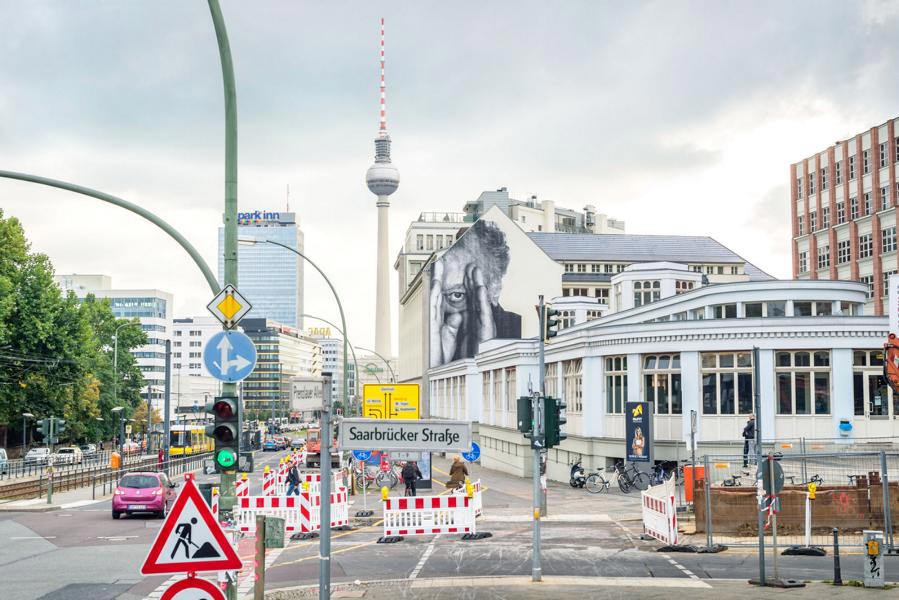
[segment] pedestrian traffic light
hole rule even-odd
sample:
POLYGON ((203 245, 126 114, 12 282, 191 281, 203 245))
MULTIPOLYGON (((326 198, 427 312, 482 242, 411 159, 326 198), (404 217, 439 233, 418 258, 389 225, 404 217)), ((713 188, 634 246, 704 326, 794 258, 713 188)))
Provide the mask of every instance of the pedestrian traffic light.
POLYGON ((41 437, 45 438, 49 435, 50 431, 49 419, 41 419, 37 421, 37 427, 38 425, 37 431, 41 437))
POLYGON ((560 324, 560 318, 561 313, 559 310, 553 309, 551 305, 544 304, 543 307, 544 313, 542 321, 543 321, 543 329, 542 336, 544 342, 548 342, 552 338, 558 335, 558 331, 560 324))
POLYGON ((205 409, 207 413, 211 413, 213 418, 213 424, 206 426, 206 435, 214 439, 214 445, 213 462, 217 473, 237 471, 239 457, 239 405, 238 398, 233 396, 216 397, 212 402, 207 403, 205 409))
POLYGON ((558 445, 569 436, 561 429, 567 422, 565 411, 568 405, 559 398, 544 397, 545 419, 545 447, 548 448, 558 445))
POLYGON ((57 438, 61 434, 65 432, 66 428, 66 420, 57 418, 55 421, 54 433, 57 438))
POLYGON ((532 410, 532 398, 529 396, 525 396, 517 398, 517 414, 518 430, 524 434, 529 434, 532 430, 533 413, 532 410))

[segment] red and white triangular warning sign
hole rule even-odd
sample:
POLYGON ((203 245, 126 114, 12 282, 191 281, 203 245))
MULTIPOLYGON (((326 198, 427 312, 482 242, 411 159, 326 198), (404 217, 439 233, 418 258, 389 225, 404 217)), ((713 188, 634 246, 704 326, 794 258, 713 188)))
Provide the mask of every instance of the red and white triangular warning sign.
POLYGON ((243 564, 202 497, 193 480, 188 478, 161 528, 141 568, 141 573, 146 575, 187 572, 240 569, 243 564))

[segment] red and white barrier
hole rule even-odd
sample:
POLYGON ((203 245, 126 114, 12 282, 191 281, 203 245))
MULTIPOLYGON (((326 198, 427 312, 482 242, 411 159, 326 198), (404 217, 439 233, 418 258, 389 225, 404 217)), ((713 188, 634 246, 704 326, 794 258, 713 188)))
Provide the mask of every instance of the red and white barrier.
POLYGON ((219 522, 219 504, 220 496, 218 487, 212 487, 211 490, 211 506, 210 506, 212 514, 216 522, 219 522))
MULTIPOLYGON (((475 517, 480 517, 482 514, 482 493, 480 480, 477 480, 471 483, 473 490, 472 499, 475 513, 475 517)), ((467 495, 467 486, 462 487, 454 490, 452 494, 461 495, 467 495)))
POLYGON ((263 475, 263 496, 271 496, 275 495, 275 483, 274 472, 270 470, 269 466, 266 466, 263 475))
POLYGON ((249 481, 246 473, 244 473, 241 479, 235 479, 235 497, 244 497, 249 496, 249 481))
POLYGON ((446 496, 387 498, 384 502, 384 537, 439 534, 476 534, 474 501, 466 495, 451 494, 446 496))
MULTIPOLYGON (((321 494, 304 491, 300 495, 302 502, 300 508, 300 526, 302 532, 318 531, 321 527, 320 514, 321 494)), ((348 494, 346 488, 340 488, 337 492, 331 493, 331 528, 349 525, 349 509, 348 494)))
MULTIPOLYGON (((235 512, 236 527, 243 532, 254 532, 256 515, 263 515, 283 518, 285 522, 285 530, 286 534, 317 531, 320 529, 320 496, 306 491, 297 496, 252 496, 239 498, 235 512)), ((347 490, 344 488, 331 494, 331 527, 345 526, 349 524, 349 507, 347 490)))
POLYGON ((667 545, 678 545, 678 539, 674 477, 662 484, 656 485, 641 493, 643 525, 645 533, 667 545))

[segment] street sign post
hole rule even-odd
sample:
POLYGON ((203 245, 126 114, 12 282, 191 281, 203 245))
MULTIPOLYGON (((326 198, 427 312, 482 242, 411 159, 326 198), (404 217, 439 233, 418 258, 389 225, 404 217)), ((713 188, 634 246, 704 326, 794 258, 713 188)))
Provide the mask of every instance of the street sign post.
POLYGON ((235 287, 229 284, 224 287, 213 299, 207 306, 210 313, 218 319, 226 329, 234 329, 242 318, 251 310, 252 306, 236 289, 235 287))
POLYGON ((338 446, 340 450, 368 450, 373 447, 387 451, 406 451, 415 450, 425 452, 469 451, 471 447, 471 423, 467 421, 431 420, 380 419, 353 418, 343 420, 339 429, 338 446))
POLYGON ((247 377, 255 368, 257 357, 256 349, 252 340, 242 332, 234 331, 223 331, 214 335, 205 346, 203 354, 204 364, 211 375, 221 381, 229 383, 236 383, 247 377))
POLYGON ((144 575, 221 570, 233 570, 242 568, 242 563, 191 477, 185 481, 184 486, 155 539, 140 571, 144 575))
POLYGON ((203 579, 191 577, 183 580, 178 581, 165 590, 160 600, 225 600, 225 596, 219 588, 211 582, 203 579))

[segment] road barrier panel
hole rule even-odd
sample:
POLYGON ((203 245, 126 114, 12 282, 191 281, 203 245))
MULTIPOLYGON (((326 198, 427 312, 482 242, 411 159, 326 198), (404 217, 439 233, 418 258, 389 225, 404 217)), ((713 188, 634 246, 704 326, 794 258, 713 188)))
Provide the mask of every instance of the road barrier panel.
POLYGON ((404 536, 444 534, 462 534, 462 539, 479 539, 492 535, 485 532, 477 533, 475 519, 474 500, 466 495, 451 494, 447 496, 433 496, 390 498, 384 499, 383 537, 379 538, 378 543, 391 543, 402 541, 404 536))
MULTIPOLYGON (((285 534, 310 533, 320 530, 320 495, 305 491, 298 495, 284 496, 250 496, 238 498, 235 513, 235 522, 238 530, 244 532, 255 532, 257 515, 273 516, 284 519, 285 534)), ((347 490, 343 488, 331 494, 331 527, 349 527, 349 507, 347 490)))
POLYGON ((474 504, 475 517, 478 517, 482 516, 482 498, 481 483, 479 479, 474 482, 470 482, 466 479, 466 485, 456 489, 451 493, 456 494, 467 495, 467 488, 470 484, 472 488, 472 493, 471 497, 474 504))
POLYGON ((235 497, 244 497, 249 496, 249 482, 248 477, 246 473, 244 473, 241 479, 235 479, 235 497))
POLYGON ((263 473, 263 496, 275 496, 275 481, 274 477, 275 473, 274 473, 267 464, 263 473))
POLYGON ((673 478, 661 484, 650 487, 648 490, 641 492, 642 508, 642 517, 644 533, 668 546, 678 546, 678 538, 674 482, 673 478))

